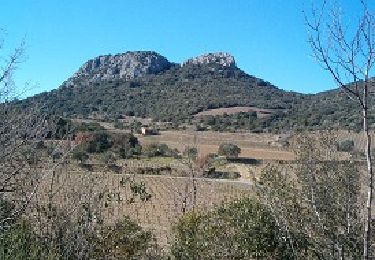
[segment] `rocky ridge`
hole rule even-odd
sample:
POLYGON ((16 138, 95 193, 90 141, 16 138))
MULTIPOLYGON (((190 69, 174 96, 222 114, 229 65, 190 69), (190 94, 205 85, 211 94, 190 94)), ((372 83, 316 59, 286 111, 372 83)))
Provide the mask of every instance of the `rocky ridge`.
POLYGON ((189 59, 181 64, 181 66, 184 66, 188 64, 202 64, 217 63, 225 67, 236 67, 236 65, 234 57, 228 53, 224 52, 218 52, 214 53, 209 53, 205 54, 189 59))
POLYGON ((86 62, 73 76, 73 78, 84 76, 89 76, 92 80, 101 79, 122 78, 131 79, 148 74, 155 74, 170 68, 171 64, 166 58, 155 52, 151 51, 135 51, 133 52, 129 52, 113 55, 109 55, 99 56, 86 62))
MULTIPOLYGON (((69 82, 76 78, 89 78, 90 81, 121 78, 129 80, 149 74, 156 74, 169 69, 174 63, 169 62, 167 58, 153 51, 128 51, 128 52, 112 55, 102 55, 88 61, 82 65, 79 69, 68 81, 69 82)), ((228 53, 224 52, 218 52, 214 53, 209 53, 192 58, 180 64, 181 67, 190 64, 196 65, 201 64, 216 63, 226 67, 236 67, 234 57, 228 53)))

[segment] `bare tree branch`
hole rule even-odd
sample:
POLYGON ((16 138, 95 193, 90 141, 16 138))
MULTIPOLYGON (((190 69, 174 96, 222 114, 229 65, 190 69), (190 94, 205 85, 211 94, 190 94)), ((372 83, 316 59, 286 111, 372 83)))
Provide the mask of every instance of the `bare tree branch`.
POLYGON ((373 178, 371 148, 371 137, 369 132, 368 117, 368 89, 372 85, 370 75, 374 65, 375 59, 375 18, 369 11, 365 0, 360 0, 359 3, 363 8, 359 16, 359 21, 352 36, 348 35, 345 31, 343 25, 337 6, 330 8, 328 6, 328 0, 324 0, 322 5, 319 14, 315 8, 311 8, 310 16, 305 14, 305 21, 309 34, 308 39, 313 55, 318 62, 333 78, 337 83, 341 89, 349 94, 357 100, 359 106, 362 110, 363 128, 363 132, 367 141, 365 152, 367 161, 367 215, 365 221, 363 259, 368 260, 369 256, 371 241, 371 229, 372 217, 371 212, 373 193, 373 178), (351 81, 343 81, 344 75, 351 81))

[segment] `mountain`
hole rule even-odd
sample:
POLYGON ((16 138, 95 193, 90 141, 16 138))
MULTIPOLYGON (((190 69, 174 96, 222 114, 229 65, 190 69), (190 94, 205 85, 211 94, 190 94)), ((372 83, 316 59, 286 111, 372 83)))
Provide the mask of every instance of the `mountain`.
POLYGON ((203 129, 226 130, 246 129, 253 131, 278 131, 296 128, 357 128, 360 117, 353 112, 356 108, 355 103, 346 96, 334 91, 310 95, 284 91, 264 80, 248 74, 237 67, 233 56, 225 52, 209 53, 192 58, 180 64, 171 62, 161 55, 151 51, 136 51, 119 54, 100 56, 88 61, 79 68, 77 72, 68 79, 58 88, 49 92, 45 92, 13 103, 21 109, 32 107, 37 104, 42 112, 51 116, 61 116, 69 118, 86 118, 93 117, 109 120, 121 119, 126 116, 134 116, 140 118, 151 118, 155 121, 171 122, 176 126, 182 124, 195 124, 203 127, 203 129), (218 108, 230 108, 232 107, 252 107, 258 109, 267 109, 271 113, 267 116, 260 116, 251 111, 234 114, 225 114, 208 116, 198 119, 194 117, 200 112, 218 108))
POLYGON ((137 51, 133 52, 128 52, 120 54, 99 56, 86 62, 73 76, 73 78, 80 78, 85 77, 94 80, 114 79, 119 78, 132 79, 149 74, 155 74, 169 69, 172 65, 166 58, 155 52, 147 51, 137 51))

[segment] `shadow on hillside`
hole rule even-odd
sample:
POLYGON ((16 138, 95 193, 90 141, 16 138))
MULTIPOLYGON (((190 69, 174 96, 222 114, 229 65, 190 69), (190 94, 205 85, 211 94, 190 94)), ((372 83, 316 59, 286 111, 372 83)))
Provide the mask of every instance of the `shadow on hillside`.
POLYGON ((203 175, 204 178, 221 179, 237 179, 241 177, 241 174, 237 172, 233 172, 215 171, 209 171, 211 172, 207 172, 204 174, 203 175))
POLYGON ((261 164, 261 160, 253 159, 255 158, 242 157, 239 157, 235 158, 227 158, 227 161, 231 163, 238 163, 250 165, 257 165, 261 164))

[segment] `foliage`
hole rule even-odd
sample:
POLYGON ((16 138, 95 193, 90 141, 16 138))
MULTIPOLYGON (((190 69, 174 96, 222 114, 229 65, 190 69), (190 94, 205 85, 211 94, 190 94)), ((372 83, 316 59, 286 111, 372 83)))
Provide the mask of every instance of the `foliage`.
POLYGON ((241 150, 238 146, 230 143, 224 143, 219 145, 218 154, 222 156, 231 157, 238 157, 239 153, 240 155, 241 150))
POLYGON ((61 117, 57 117, 57 118, 52 119, 52 124, 50 136, 49 135, 50 138, 60 140, 65 138, 71 132, 73 128, 73 124, 72 123, 69 119, 65 119, 61 117))
POLYGON ((113 259, 139 259, 147 255, 147 250, 151 248, 151 242, 153 241, 153 237, 150 231, 145 231, 137 224, 128 217, 126 217, 117 223, 113 226, 104 227, 100 232, 100 236, 95 239, 95 253, 94 255, 96 259, 106 259, 110 257, 113 259))
POLYGON ((12 224, 5 232, 0 232, 0 259, 8 260, 12 260, 67 259, 135 259, 152 257, 153 241, 152 233, 143 229, 128 217, 124 218, 112 225, 104 225, 101 221, 97 224, 93 223, 92 213, 88 207, 83 207, 85 208, 83 213, 78 221, 72 221, 71 218, 62 212, 54 210, 53 215, 49 214, 49 228, 46 228, 38 235, 32 227, 31 222, 21 219, 12 224))
POLYGON ((342 141, 337 144, 337 149, 338 151, 347 152, 352 152, 354 148, 354 141, 352 140, 344 140, 342 141))
POLYGON ((89 157, 87 153, 82 147, 83 146, 80 146, 73 150, 72 157, 74 159, 82 163, 84 163, 87 159, 88 161, 89 157))
POLYGON ((84 123, 78 124, 74 127, 75 133, 82 132, 96 132, 103 131, 106 129, 98 123, 94 122, 89 122, 91 123, 82 122, 84 123))
POLYGON ((116 157, 114 153, 110 151, 107 151, 100 154, 100 160, 102 163, 112 165, 116 161, 116 157))
POLYGON ((290 240, 294 248, 293 259, 360 259, 363 245, 362 241, 363 231, 361 182, 357 165, 352 162, 335 160, 335 141, 328 137, 323 137, 317 140, 302 135, 297 142, 301 150, 297 150, 297 166, 287 170, 271 166, 267 167, 263 172, 260 179, 256 184, 258 194, 261 200, 264 201, 286 235, 290 237, 289 233, 294 234, 294 238, 290 240))
POLYGON ((130 183, 130 188, 132 192, 133 196, 130 198, 130 202, 134 202, 137 197, 142 201, 146 201, 150 200, 152 196, 147 190, 144 182, 140 182, 140 183, 132 181, 134 182, 130 183))
POLYGON ((197 158, 198 152, 197 148, 193 147, 186 147, 186 148, 183 153, 183 155, 191 159, 195 159, 194 160, 197 158))
POLYGON ((48 255, 48 252, 42 252, 46 251, 41 242, 41 241, 33 232, 30 224, 23 220, 19 220, 4 232, 0 232, 0 259, 7 260, 37 260, 41 259, 42 255, 48 255))
POLYGON ((164 156, 169 157, 177 157, 178 155, 178 151, 175 149, 173 149, 169 148, 166 144, 162 144, 154 143, 144 147, 144 149, 143 154, 148 157, 164 156))
POLYGON ((112 134, 113 146, 113 147, 115 151, 121 158, 126 159, 141 155, 142 149, 141 145, 139 143, 138 139, 132 134, 128 134, 116 135, 112 134))
POLYGON ((87 152, 90 153, 101 153, 105 151, 106 151, 112 147, 113 143, 111 139, 111 136, 106 132, 98 132, 93 134, 93 139, 88 142, 87 147, 87 152))
POLYGON ((273 219, 271 213, 263 205, 256 201, 251 199, 242 199, 242 200, 220 207, 212 212, 204 214, 200 214, 196 212, 190 212, 182 217, 174 228, 175 236, 175 242, 172 246, 172 255, 178 259, 194 259, 198 253, 201 259, 288 259, 288 255, 285 243, 278 232, 277 225, 273 219))
POLYGON ((140 145, 137 138, 131 134, 121 134, 109 133, 105 131, 97 132, 90 133, 86 140, 76 147, 73 152, 73 158, 82 162, 88 159, 87 153, 100 153, 100 159, 105 163, 110 163, 114 162, 117 156, 124 159, 132 158, 141 154, 142 147, 140 145))

